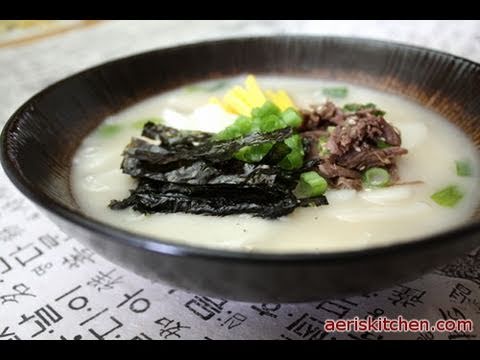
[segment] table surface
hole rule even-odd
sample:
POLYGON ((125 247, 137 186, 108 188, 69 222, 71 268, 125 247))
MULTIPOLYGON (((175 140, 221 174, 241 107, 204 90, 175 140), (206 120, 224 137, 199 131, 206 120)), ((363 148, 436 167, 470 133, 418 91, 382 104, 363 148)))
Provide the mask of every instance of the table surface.
MULTIPOLYGON (((323 330, 324 319, 343 319, 387 316, 435 320, 468 318, 480 324, 480 250, 449 266, 435 271, 409 283, 397 285, 389 289, 362 296, 301 304, 250 304, 203 297, 177 290, 139 277, 107 261, 62 232, 12 186, 0 170, 0 339, 336 339, 480 339, 480 331, 443 333, 328 333, 323 330)), ((0 48, 0 122, 2 126, 15 109, 41 89, 66 76, 105 61, 146 50, 207 39, 264 34, 322 34, 367 37, 408 43, 442 50, 480 62, 480 21, 263 21, 106 21, 87 28, 68 31, 30 43, 0 48)))

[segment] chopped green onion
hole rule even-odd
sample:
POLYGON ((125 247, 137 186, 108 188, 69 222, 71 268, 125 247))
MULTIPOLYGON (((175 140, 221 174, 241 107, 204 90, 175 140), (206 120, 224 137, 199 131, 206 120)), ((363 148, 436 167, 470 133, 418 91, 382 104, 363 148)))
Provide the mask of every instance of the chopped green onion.
POLYGON ((376 116, 383 116, 387 113, 385 111, 377 109, 376 108, 373 112, 372 110, 372 114, 376 116))
POLYGON ((295 151, 292 150, 291 152, 280 161, 278 165, 283 169, 288 170, 293 170, 299 168, 303 165, 303 156, 304 155, 299 152, 295 151))
POLYGON ((302 139, 300 135, 296 134, 288 138, 284 141, 286 145, 290 147, 291 152, 282 159, 279 163, 280 167, 286 170, 292 170, 301 167, 303 164, 304 152, 302 139))
POLYGON ((317 148, 319 152, 320 156, 325 156, 330 154, 330 152, 326 146, 327 143, 329 138, 328 136, 322 136, 318 138, 317 148))
POLYGON ((261 132, 266 133, 281 129, 286 127, 286 125, 279 116, 272 114, 268 115, 267 115, 260 119, 256 118, 254 121, 254 127, 256 127, 256 119, 258 122, 258 127, 260 131, 261 132))
POLYGON ((117 124, 104 124, 106 125, 102 125, 98 130, 99 134, 102 136, 106 137, 110 137, 117 134, 118 133, 123 129, 121 125, 117 124))
POLYGON ((295 195, 299 198, 307 198, 319 196, 325 193, 327 189, 328 185, 327 181, 315 171, 311 171, 300 174, 300 180, 295 190, 295 195))
POLYGON ((384 187, 388 185, 390 181, 390 175, 387 170, 382 168, 374 167, 369 169, 364 172, 362 177, 362 181, 365 186, 369 188, 384 187))
POLYGON ((470 162, 466 160, 461 160, 463 161, 458 160, 456 162, 455 160, 456 166, 456 171, 458 176, 466 177, 471 176, 473 172, 472 169, 470 162))
MULTIPOLYGON (((256 132, 266 133, 289 127, 297 127, 301 125, 302 119, 298 112, 294 108, 289 108, 282 112, 273 102, 267 101, 260 107, 254 108, 251 113, 251 117, 239 116, 234 123, 215 135, 216 140, 228 140, 244 136, 251 133, 256 132)), ((276 151, 274 158, 279 154, 282 154, 278 165, 284 169, 289 170, 300 168, 303 164, 304 152, 302 138, 298 135, 294 135, 283 142, 288 151, 286 156, 284 151, 276 151)), ((275 144, 270 143, 253 146, 246 146, 241 149, 235 154, 235 158, 242 161, 249 162, 259 162, 268 154, 275 144)))
POLYGON ((244 162, 253 163, 261 161, 268 153, 273 147, 273 143, 266 143, 252 146, 246 146, 242 148, 235 154, 235 158, 244 162))
POLYGON ((382 149, 388 148, 392 146, 383 140, 380 139, 376 141, 377 148, 382 149))
POLYGON ((280 116, 281 112, 280 108, 272 102, 271 101, 267 101, 260 107, 254 108, 251 113, 252 117, 261 118, 268 115, 275 115, 280 116))
POLYGON ((430 198, 435 201, 438 205, 446 207, 454 207, 464 196, 463 191, 459 189, 457 185, 451 185, 435 193, 430 198))
POLYGON ((339 98, 344 98, 348 95, 348 91, 347 87, 341 86, 343 87, 333 87, 325 88, 322 90, 323 94, 330 97, 339 98))
POLYGON ((281 142, 275 142, 272 147, 271 149, 266 156, 262 159, 265 164, 275 165, 279 163, 283 158, 291 152, 290 146, 286 145, 283 141, 281 142))
POLYGON ((295 109, 291 108, 287 108, 281 115, 283 122, 287 124, 286 125, 294 128, 299 127, 302 123, 302 118, 298 112, 295 109))
POLYGON ((162 119, 158 118, 146 118, 148 119, 144 119, 138 120, 133 123, 132 122, 132 127, 136 129, 143 129, 146 123, 151 122, 155 124, 160 124, 164 121, 162 119))
POLYGON ((386 112, 377 108, 376 104, 370 103, 364 104, 352 103, 348 103, 350 104, 346 104, 343 106, 343 110, 349 112, 356 112, 362 110, 370 109, 375 110, 371 112, 376 116, 382 116, 386 114, 386 112))
POLYGON ((351 112, 355 112, 361 110, 363 105, 362 104, 354 103, 348 103, 343 106, 343 110, 351 112))
POLYGON ((232 125, 227 127, 216 135, 216 140, 228 140, 240 137, 246 135, 251 132, 252 128, 252 119, 244 116, 239 116, 232 125))
POLYGON ((263 106, 253 109, 251 113, 252 117, 240 116, 238 117, 233 124, 227 127, 216 135, 216 140, 227 140, 241 137, 253 132, 270 132, 290 126, 291 127, 297 127, 301 125, 302 119, 296 110, 292 108, 288 108, 282 113, 278 107, 273 102, 267 101, 263 106))

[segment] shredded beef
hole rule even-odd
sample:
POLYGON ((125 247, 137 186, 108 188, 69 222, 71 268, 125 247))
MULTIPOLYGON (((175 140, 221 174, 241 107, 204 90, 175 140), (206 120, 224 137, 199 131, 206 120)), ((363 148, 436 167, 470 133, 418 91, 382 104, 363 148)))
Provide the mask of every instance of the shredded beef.
POLYGON ((314 105, 307 109, 302 110, 301 112, 303 116, 303 122, 300 129, 302 131, 314 130, 319 129, 324 126, 325 130, 327 126, 341 124, 345 120, 345 116, 342 110, 336 106, 331 102, 326 102, 325 104, 318 106, 314 105))
POLYGON ((361 172, 373 167, 382 167, 389 171, 392 184, 399 180, 397 168, 395 161, 400 156, 406 154, 407 150, 401 147, 401 138, 399 130, 387 122, 376 108, 364 108, 358 111, 345 113, 342 109, 336 106, 331 102, 327 102, 323 105, 311 107, 302 111, 303 121, 300 131, 308 146, 306 155, 307 159, 321 159, 318 168, 319 173, 326 178, 330 185, 336 188, 352 188, 358 190, 362 188, 361 177, 361 172), (318 140, 328 138, 324 146, 326 151, 319 153, 318 140), (329 126, 335 126, 333 131, 326 131, 329 126), (380 145, 387 146, 382 149, 380 145))
POLYGON ((350 169, 356 169, 361 171, 373 167, 384 167, 393 164, 395 160, 395 157, 403 155, 407 153, 406 149, 399 147, 391 147, 384 149, 369 149, 358 152, 354 150, 336 159, 337 163, 340 165, 350 169))
POLYGON ((343 124, 336 127, 328 141, 327 147, 333 155, 342 155, 353 149, 358 152, 377 146, 377 142, 381 140, 392 146, 398 146, 402 143, 397 129, 395 129, 382 118, 371 114, 367 115, 358 115, 356 114, 347 118, 343 124))
POLYGON ((327 160, 319 164, 318 168, 320 173, 325 177, 330 178, 341 177, 345 177, 353 179, 359 179, 361 176, 360 172, 347 168, 331 162, 327 160))

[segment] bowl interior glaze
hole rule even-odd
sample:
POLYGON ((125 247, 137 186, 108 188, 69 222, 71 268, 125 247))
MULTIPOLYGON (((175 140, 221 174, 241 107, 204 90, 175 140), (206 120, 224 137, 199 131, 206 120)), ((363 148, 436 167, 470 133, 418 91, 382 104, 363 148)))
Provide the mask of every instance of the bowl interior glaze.
MULTIPOLYGON (((478 237, 480 231, 480 207, 469 223, 451 231, 406 243, 383 248, 332 254, 249 254, 203 249, 140 236, 110 227, 84 215, 73 198, 70 186, 70 169, 71 159, 84 137, 94 129, 104 118, 151 96, 192 82, 244 73, 297 75, 345 81, 404 96, 442 115, 464 131, 480 150, 480 65, 452 55, 416 47, 366 39, 333 37, 281 36, 221 40, 157 50, 109 62, 74 75, 50 86, 26 102, 9 120, 2 133, 1 155, 2 164, 8 176, 24 194, 44 209, 62 224, 74 224, 80 236, 87 237, 92 244, 97 235, 131 248, 161 254, 198 257, 204 259, 256 262, 321 262, 381 255, 385 252, 405 254, 416 250, 416 246, 450 241, 454 238, 478 237)), ((262 298, 300 301, 312 298, 306 294, 295 297, 282 297, 280 288, 277 293, 262 298)), ((156 271, 142 268, 139 273, 162 278, 156 271)), ((463 245, 459 244, 459 252, 471 249, 475 245, 470 241, 463 245)), ((126 256, 116 261, 128 267, 126 256)), ((221 295, 222 291, 206 289, 207 293, 221 295)), ((96 249, 108 248, 104 243, 98 243, 96 249)), ((243 298, 249 299, 260 298, 258 294, 243 298)))

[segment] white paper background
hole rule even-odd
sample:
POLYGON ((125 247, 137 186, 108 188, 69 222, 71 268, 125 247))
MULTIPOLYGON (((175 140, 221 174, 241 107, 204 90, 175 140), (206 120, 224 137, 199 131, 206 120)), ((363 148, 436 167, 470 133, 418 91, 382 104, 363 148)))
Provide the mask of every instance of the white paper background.
MULTIPOLYGON (((0 176, 0 339, 133 339, 360 339, 451 339, 480 338, 480 329, 471 333, 435 333, 379 334, 373 333, 327 334, 322 331, 322 320, 329 319, 374 316, 426 318, 431 320, 469 318, 480 325, 480 250, 442 271, 436 271, 408 284, 399 285, 383 291, 347 299, 295 305, 275 304, 250 304, 204 298, 150 282, 111 264, 61 232, 16 190, 1 171, 0 176)), ((141 51, 200 40, 255 34, 304 33, 368 37, 392 40, 444 50, 480 62, 480 21, 110 21, 93 27, 70 32, 27 45, 0 49, 0 122, 2 126, 11 114, 26 100, 44 87, 66 76, 105 61, 141 51)))

